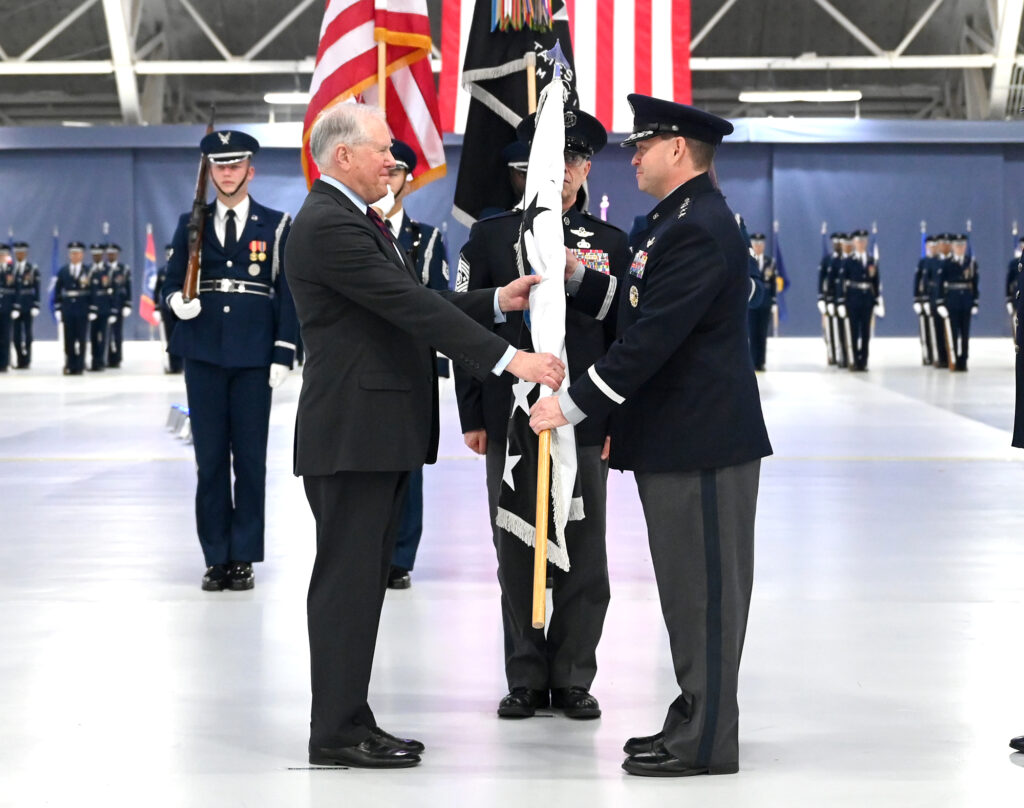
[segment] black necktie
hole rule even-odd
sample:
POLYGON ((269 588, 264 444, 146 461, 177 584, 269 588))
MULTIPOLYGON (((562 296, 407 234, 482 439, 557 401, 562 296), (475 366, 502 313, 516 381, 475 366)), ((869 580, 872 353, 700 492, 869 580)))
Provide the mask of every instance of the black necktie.
POLYGON ((388 222, 387 225, 374 208, 367 206, 367 215, 375 225, 382 233, 388 241, 394 243, 394 238, 388 222))
POLYGON ((236 216, 234 209, 228 209, 226 213, 225 234, 225 244, 224 242, 225 251, 232 251, 237 245, 236 216))

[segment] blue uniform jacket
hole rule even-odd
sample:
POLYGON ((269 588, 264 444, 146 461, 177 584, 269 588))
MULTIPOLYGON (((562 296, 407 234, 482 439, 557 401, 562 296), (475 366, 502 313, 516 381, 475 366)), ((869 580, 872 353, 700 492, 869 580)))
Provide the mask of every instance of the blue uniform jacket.
MULTIPOLYGON (((201 313, 193 319, 178 321, 168 351, 175 355, 224 367, 263 367, 274 363, 292 366, 298 334, 298 323, 293 302, 284 273, 284 250, 290 225, 288 214, 266 208, 250 198, 249 214, 234 250, 228 255, 217 238, 214 223, 215 203, 207 206, 200 260, 201 313), (204 283, 223 279, 252 283, 256 292, 201 291, 204 283), (259 292, 273 290, 269 296, 259 292)), ((167 266, 167 276, 161 290, 164 301, 182 289, 188 259, 187 230, 189 215, 185 214, 180 218, 172 243, 173 251, 167 266)))
POLYGON ((16 283, 15 308, 20 311, 23 315, 27 315, 34 309, 38 310, 40 303, 40 280, 38 267, 34 264, 26 261, 23 271, 18 275, 16 283))
POLYGON ((55 311, 66 315, 87 314, 91 299, 89 271, 87 266, 82 264, 78 279, 73 278, 69 265, 62 266, 58 272, 54 290, 55 311))

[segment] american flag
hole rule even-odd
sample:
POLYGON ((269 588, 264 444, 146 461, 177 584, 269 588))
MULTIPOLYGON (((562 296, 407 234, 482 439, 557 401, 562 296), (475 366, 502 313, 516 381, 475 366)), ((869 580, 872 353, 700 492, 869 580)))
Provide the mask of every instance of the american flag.
MULTIPOLYGON (((574 67, 580 108, 595 115, 609 131, 627 132, 632 130, 632 114, 625 95, 636 92, 682 103, 692 103, 689 44, 691 37, 690 0, 565 0, 574 54, 574 67)), ((469 102, 468 94, 460 91, 461 73, 473 11, 473 0, 444 0, 442 28, 441 120, 445 132, 464 132, 469 102)))
POLYGON ((317 116, 322 110, 352 98, 376 105, 380 96, 377 81, 377 42, 386 42, 386 63, 385 106, 388 123, 394 136, 410 145, 416 153, 418 162, 412 183, 413 189, 444 175, 446 170, 436 91, 429 58, 431 48, 430 27, 425 0, 327 0, 310 92, 310 101, 304 121, 302 162, 308 185, 320 175, 309 152, 309 134, 317 116))

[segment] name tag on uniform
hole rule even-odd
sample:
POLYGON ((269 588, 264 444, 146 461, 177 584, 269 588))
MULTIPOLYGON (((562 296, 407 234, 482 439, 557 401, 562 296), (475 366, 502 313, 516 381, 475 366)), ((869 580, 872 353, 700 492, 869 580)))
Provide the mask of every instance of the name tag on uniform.
POLYGON ((610 274, 610 261, 609 256, 606 252, 595 249, 581 249, 577 248, 572 250, 577 259, 584 264, 587 268, 601 272, 605 274, 610 274))
POLYGON ((629 270, 629 274, 635 277, 642 279, 644 273, 648 255, 648 253, 641 250, 637 250, 634 255, 633 261, 629 270))

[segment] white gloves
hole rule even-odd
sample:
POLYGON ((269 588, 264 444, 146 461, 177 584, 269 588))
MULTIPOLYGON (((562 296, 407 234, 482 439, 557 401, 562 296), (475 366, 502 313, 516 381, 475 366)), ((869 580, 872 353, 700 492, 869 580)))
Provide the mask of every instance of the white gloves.
POLYGON ((948 310, 945 305, 938 305, 936 310, 938 315, 944 319, 949 319, 949 314, 948 310))
POLYGON ((89 312, 88 315, 88 321, 92 322, 92 321, 96 320, 98 316, 96 312, 89 312))
POLYGON ((837 313, 840 318, 847 319, 847 309, 845 304, 839 304, 836 309, 837 313))
POLYGON ((62 323, 62 313, 58 310, 56 310, 54 315, 57 323, 59 324, 62 323))
POLYGON ((931 314, 931 305, 929 301, 924 301, 922 305, 923 305, 924 313, 930 316, 931 314))
POLYGON ((199 315, 201 308, 201 303, 198 297, 194 298, 188 302, 184 302, 183 297, 181 292, 174 292, 168 300, 168 304, 177 317, 182 320, 187 320, 192 319, 199 315))
POLYGON ((978 315, 979 309, 978 305, 973 305, 971 311, 971 315, 976 317, 977 313, 978 315))
POLYGON ((876 316, 881 319, 885 317, 886 310, 885 309, 884 299, 880 296, 876 302, 873 310, 876 316))
POLYGON ((156 323, 160 323, 162 320, 162 316, 161 312, 157 309, 152 312, 152 316, 156 323))
POLYGON ((34 319, 39 313, 39 309, 35 307, 34 306, 31 310, 31 315, 34 319))
POLYGON ((122 309, 122 317, 127 319, 130 315, 132 310, 131 307, 126 305, 122 309))
POLYGON ((290 368, 283 364, 273 363, 270 367, 268 383, 271 388, 275 389, 281 385, 285 380, 290 372, 290 368))
POLYGON ((108 322, 109 324, 113 324, 117 322, 117 316, 112 314, 108 316, 108 322))
POLYGON ((820 313, 824 315, 826 312, 826 304, 824 300, 817 300, 817 307, 820 313))
POLYGON ((14 320, 19 318, 20 316, 20 310, 14 309, 16 310, 12 310, 11 315, 11 319, 14 320))
POLYGON ((1014 305, 1012 301, 1006 301, 1006 307, 1008 315, 1012 316, 1014 313, 1014 305))
POLYGON ((828 303, 826 309, 827 307, 827 313, 831 316, 836 316, 836 307, 834 303, 828 303))
POLYGON ((913 302, 913 310, 917 315, 921 315, 924 310, 922 304, 919 302, 913 302))

